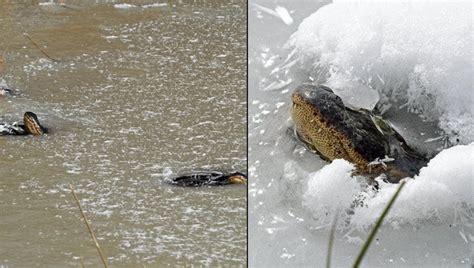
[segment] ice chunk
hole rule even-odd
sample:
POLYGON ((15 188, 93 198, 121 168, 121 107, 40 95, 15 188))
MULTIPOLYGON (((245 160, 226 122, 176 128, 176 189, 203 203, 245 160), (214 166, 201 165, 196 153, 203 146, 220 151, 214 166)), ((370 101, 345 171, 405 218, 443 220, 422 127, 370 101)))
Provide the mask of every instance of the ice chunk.
POLYGON ((136 7, 135 5, 124 3, 120 3, 122 4, 114 4, 114 8, 121 9, 127 9, 131 8, 136 7))
POLYGON ((279 18, 287 25, 291 25, 293 23, 293 19, 286 8, 279 6, 276 7, 275 10, 256 4, 253 4, 253 6, 266 13, 279 18))
POLYGON ((356 110, 360 108, 370 110, 374 109, 380 98, 378 92, 367 85, 362 84, 356 81, 352 81, 351 78, 344 75, 339 74, 335 74, 327 80, 324 84, 332 89, 336 95, 338 95, 343 101, 345 105, 352 108, 356 110))

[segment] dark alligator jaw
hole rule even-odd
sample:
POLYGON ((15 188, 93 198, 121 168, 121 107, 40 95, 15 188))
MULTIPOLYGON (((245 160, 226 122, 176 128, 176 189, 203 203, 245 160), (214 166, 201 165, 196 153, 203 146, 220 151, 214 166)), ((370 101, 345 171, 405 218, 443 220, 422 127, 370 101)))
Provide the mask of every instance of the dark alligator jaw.
POLYGON ((27 133, 33 135, 42 135, 46 133, 47 131, 40 123, 36 115, 32 112, 25 112, 24 117, 24 128, 27 133))
POLYGON ((246 184, 247 180, 247 176, 243 173, 240 172, 224 173, 216 171, 200 171, 188 174, 185 174, 169 179, 168 182, 173 185, 185 187, 211 186, 220 186, 232 184, 246 184))

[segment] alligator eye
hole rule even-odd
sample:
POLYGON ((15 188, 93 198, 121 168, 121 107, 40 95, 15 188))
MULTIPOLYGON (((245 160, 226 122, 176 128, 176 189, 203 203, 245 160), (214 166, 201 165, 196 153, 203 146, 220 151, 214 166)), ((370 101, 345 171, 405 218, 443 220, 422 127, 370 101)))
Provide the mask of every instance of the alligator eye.
POLYGON ((328 87, 324 86, 319 86, 319 88, 324 90, 330 93, 334 93, 333 90, 328 87))

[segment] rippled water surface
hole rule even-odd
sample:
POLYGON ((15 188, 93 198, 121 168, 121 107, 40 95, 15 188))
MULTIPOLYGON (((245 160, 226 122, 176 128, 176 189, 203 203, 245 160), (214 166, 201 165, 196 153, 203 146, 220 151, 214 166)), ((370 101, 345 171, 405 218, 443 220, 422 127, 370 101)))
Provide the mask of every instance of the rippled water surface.
POLYGON ((69 190, 69 183, 73 184, 88 215, 109 262, 117 266, 197 265, 246 265, 246 186, 187 189, 171 187, 163 181, 167 175, 201 169, 246 170, 246 4, 242 1, 202 1, 192 4, 146 6, 146 1, 128 1, 130 8, 94 1, 65 1, 65 6, 26 1, 19 3, 0 1, 0 78, 15 90, 12 96, 0 96, 0 121, 18 121, 26 110, 34 111, 51 133, 43 137, 0 137, 0 266, 62 266, 99 265, 100 261, 69 190), (58 62, 50 60, 29 40, 26 35, 58 62))

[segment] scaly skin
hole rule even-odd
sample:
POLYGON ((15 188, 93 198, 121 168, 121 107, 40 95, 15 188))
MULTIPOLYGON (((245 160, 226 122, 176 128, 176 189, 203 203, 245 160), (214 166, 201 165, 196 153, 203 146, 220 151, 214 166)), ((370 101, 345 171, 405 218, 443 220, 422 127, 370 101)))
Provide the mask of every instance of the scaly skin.
POLYGON ((0 135, 42 135, 47 133, 47 129, 40 125, 37 115, 31 112, 25 112, 23 120, 23 125, 12 124, 4 123, 0 123, 4 129, 0 132, 0 135))
POLYGON ((42 135, 45 133, 45 129, 41 126, 37 117, 36 114, 35 114, 31 112, 26 112, 24 115, 24 128, 27 133, 33 135, 42 135))
POLYGON ((173 185, 187 187, 210 186, 221 186, 231 184, 246 184, 247 180, 246 175, 242 173, 238 172, 228 173, 224 173, 216 171, 206 171, 202 172, 196 172, 182 175, 169 179, 168 182, 173 185))
POLYGON ((353 163, 357 169, 357 173, 374 177, 386 172, 390 182, 396 182, 405 177, 411 177, 418 173, 419 169, 426 164, 427 160, 408 146, 403 138, 391 127, 380 118, 373 115, 368 111, 355 111, 345 107, 341 99, 327 87, 304 84, 296 88, 292 96, 292 117, 298 138, 305 143, 308 147, 321 155, 323 159, 330 161, 341 158, 353 163), (382 159, 386 156, 394 159, 394 161, 386 163, 387 167, 380 165, 368 165, 377 158, 382 159))

